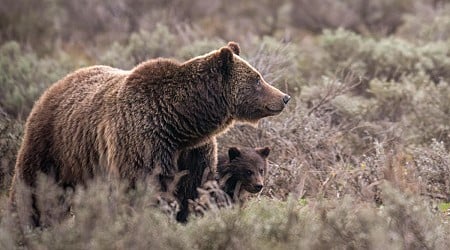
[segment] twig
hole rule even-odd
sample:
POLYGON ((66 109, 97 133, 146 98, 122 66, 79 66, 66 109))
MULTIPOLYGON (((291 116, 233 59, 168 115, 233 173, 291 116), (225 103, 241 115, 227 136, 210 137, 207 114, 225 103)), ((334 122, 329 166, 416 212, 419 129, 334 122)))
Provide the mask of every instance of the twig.
POLYGON ((322 106, 327 103, 328 103, 332 100, 338 96, 343 94, 359 85, 362 82, 360 77, 358 77, 358 79, 355 83, 354 80, 356 78, 353 73, 347 73, 343 80, 343 84, 335 84, 339 82, 339 80, 335 79, 334 79, 332 83, 327 87, 325 95, 321 98, 318 104, 317 104, 308 111, 307 116, 309 116, 322 106), (339 85, 336 87, 334 86, 339 85))

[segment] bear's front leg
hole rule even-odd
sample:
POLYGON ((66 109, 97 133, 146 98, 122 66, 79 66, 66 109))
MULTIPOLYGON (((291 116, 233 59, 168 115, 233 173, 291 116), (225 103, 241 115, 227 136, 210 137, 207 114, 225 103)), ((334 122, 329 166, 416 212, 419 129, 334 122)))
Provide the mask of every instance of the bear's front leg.
POLYGON ((177 220, 181 222, 186 222, 188 217, 188 200, 191 199, 193 200, 198 197, 197 188, 202 185, 202 178, 206 171, 210 171, 215 172, 217 163, 217 144, 215 138, 207 143, 195 148, 183 150, 179 155, 177 162, 178 166, 178 171, 188 170, 187 175, 181 178, 177 186, 178 186, 176 196, 180 203, 180 210, 177 215, 177 220))
POLYGON ((177 173, 178 169, 176 161, 177 155, 178 155, 175 150, 168 150, 164 149, 162 150, 158 150, 154 155, 158 156, 152 161, 153 165, 148 169, 152 177, 156 182, 157 191, 162 192, 171 192, 175 191, 175 187, 173 182, 175 178, 175 174, 177 173))

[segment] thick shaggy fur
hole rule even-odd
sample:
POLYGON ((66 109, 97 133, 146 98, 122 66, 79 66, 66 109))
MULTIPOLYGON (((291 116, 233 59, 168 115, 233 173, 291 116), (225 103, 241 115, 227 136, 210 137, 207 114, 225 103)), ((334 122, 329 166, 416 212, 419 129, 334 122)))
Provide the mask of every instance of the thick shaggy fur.
POLYGON ((189 214, 188 203, 189 200, 193 200, 198 197, 198 193, 197 188, 201 186, 203 182, 203 178, 205 171, 210 172, 212 168, 214 170, 217 163, 217 148, 215 140, 197 148, 182 152, 179 157, 178 161, 179 171, 188 170, 188 174, 182 178, 178 184, 178 187, 176 195, 179 199, 180 205, 180 211, 177 215, 177 220, 181 222, 186 222, 189 214))
POLYGON ((264 181, 267 168, 267 158, 270 152, 269 147, 259 148, 239 148, 233 147, 228 150, 228 155, 220 155, 218 162, 216 178, 220 184, 221 189, 231 197, 233 202, 241 201, 244 197, 246 192, 252 193, 256 193, 260 192, 264 185, 264 181))
POLYGON ((211 210, 229 207, 236 203, 241 204, 245 199, 248 193, 256 193, 260 192, 263 186, 267 168, 267 158, 270 152, 269 147, 261 148, 239 148, 233 147, 228 150, 228 154, 220 155, 216 173, 206 172, 206 179, 199 190, 199 197, 194 200, 189 200, 189 210, 196 215, 204 215, 206 211, 211 210))
MULTIPOLYGON (((178 197, 195 195, 194 187, 197 183, 197 175, 203 166, 216 164, 216 155, 215 136, 225 130, 236 120, 255 122, 261 118, 280 113, 289 99, 287 95, 265 83, 260 74, 239 56, 239 48, 237 44, 231 43, 218 50, 182 63, 167 59, 153 59, 140 64, 130 71, 126 71, 105 66, 95 66, 81 69, 67 76, 50 87, 37 102, 26 122, 24 139, 18 154, 11 197, 14 202, 14 184, 23 183, 34 189, 38 172, 42 172, 54 177, 57 183, 63 186, 74 186, 100 174, 105 174, 127 180, 133 185, 137 180, 147 180, 151 176, 160 191, 166 191, 178 168, 177 162, 180 154, 188 154, 200 155, 199 163, 186 168, 190 171, 189 180, 185 180, 178 197)), ((39 225, 39 210, 33 205, 34 224, 39 225)), ((35 204, 36 196, 32 195, 31 199, 35 204)))

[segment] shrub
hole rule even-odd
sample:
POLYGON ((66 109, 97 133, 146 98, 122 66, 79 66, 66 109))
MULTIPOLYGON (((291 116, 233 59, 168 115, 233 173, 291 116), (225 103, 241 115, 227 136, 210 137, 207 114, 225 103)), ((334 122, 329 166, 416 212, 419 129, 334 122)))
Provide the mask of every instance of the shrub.
POLYGON ((450 95, 449 84, 446 82, 441 82, 437 85, 433 83, 429 82, 418 89, 414 94, 411 105, 415 109, 405 118, 404 126, 410 129, 407 134, 411 142, 421 144, 426 144, 434 138, 439 141, 442 141, 448 150, 450 147, 450 105, 450 95))
POLYGON ((449 202, 450 200, 450 154, 446 149, 443 142, 433 140, 429 147, 423 146, 414 148, 414 159, 418 177, 418 179, 421 183, 422 193, 433 198, 437 198, 449 202))
POLYGON ((356 156, 358 152, 351 152, 355 149, 344 143, 346 132, 353 128, 356 124, 348 120, 342 120, 331 103, 333 99, 349 90, 354 85, 349 79, 342 83, 325 78, 322 87, 304 89, 302 96, 297 96, 281 115, 260 121, 257 128, 246 126, 237 126, 219 139, 219 145, 224 148, 237 145, 242 145, 253 147, 270 146, 272 150, 269 158, 270 162, 266 186, 262 193, 269 196, 284 199, 292 192, 300 196, 305 195, 310 196, 336 196, 336 190, 331 190, 327 184, 328 180, 335 175, 336 171, 354 163, 352 153, 356 156), (309 110, 303 102, 309 103, 309 110))
POLYGON ((381 207, 380 216, 387 222, 388 228, 387 233, 390 234, 394 242, 397 241, 403 249, 447 249, 450 245, 450 241, 439 235, 445 234, 448 229, 448 225, 439 223, 437 211, 430 206, 429 202, 425 199, 417 199, 407 196, 388 186, 383 186, 382 190, 382 194, 385 205, 381 207))
POLYGON ((197 39, 185 45, 180 48, 180 49, 176 51, 176 54, 180 59, 187 60, 192 58, 203 54, 208 53, 221 47, 227 44, 225 43, 228 43, 220 39, 197 39))
POLYGON ((243 53, 251 65, 258 69, 266 80, 270 83, 287 92, 298 92, 304 83, 302 80, 302 72, 298 70, 298 61, 301 53, 297 46, 288 42, 284 42, 272 37, 266 36, 262 38, 254 38, 243 43, 243 53))
POLYGON ((84 187, 78 186, 74 193, 69 190, 63 191, 50 180, 41 175, 37 191, 41 201, 38 205, 44 216, 43 220, 50 222, 45 230, 36 229, 32 230, 24 228, 21 235, 15 234, 14 230, 18 225, 7 230, 16 241, 20 241, 27 247, 33 249, 83 249, 87 248, 94 249, 186 249, 190 248, 190 243, 183 233, 178 232, 183 228, 174 221, 155 208, 153 192, 149 187, 140 184, 134 192, 128 192, 125 184, 100 178, 90 182, 84 187), (65 200, 70 207, 70 214, 61 203, 61 199, 65 200))
POLYGON ((341 0, 337 1, 327 0, 316 1, 294 0, 291 15, 293 24, 297 27, 307 29, 318 33, 324 29, 335 29, 341 27, 361 33, 366 33, 370 32, 384 34, 391 34, 395 32, 397 28, 402 22, 402 16, 406 13, 413 11, 413 1, 409 0, 400 0, 396 1, 382 0, 378 0, 367 2, 363 0, 341 0))
POLYGON ((384 38, 377 40, 370 38, 364 38, 357 34, 340 29, 336 31, 325 31, 323 35, 320 39, 322 46, 329 55, 329 59, 333 62, 327 65, 335 65, 342 68, 348 67, 358 74, 365 76, 369 80, 376 78, 389 81, 392 80, 397 81, 403 76, 411 76, 424 71, 431 79, 437 82, 441 79, 447 79, 450 75, 444 68, 448 67, 450 58, 448 44, 440 42, 432 43, 428 43, 422 46, 415 45, 405 40, 397 38, 384 38))
POLYGON ((19 148, 21 140, 22 134, 22 124, 15 120, 11 120, 0 108, 0 195, 7 192, 9 188, 13 174, 15 163, 16 157, 16 153, 19 148))
POLYGON ((69 70, 73 69, 76 63, 70 62, 62 54, 59 60, 51 59, 39 59, 34 52, 26 52, 22 50, 17 42, 8 42, 0 46, 0 87, 2 90, 0 94, 0 104, 4 111, 14 117, 23 119, 27 116, 35 101, 48 86, 69 72, 69 70))
MULTIPOLYGON (((73 215, 44 230, 34 229, 18 232, 13 216, 5 209, 0 212, 0 246, 16 249, 20 241, 23 247, 38 249, 78 249, 82 248, 99 249, 121 249, 125 248, 142 249, 220 249, 224 248, 237 249, 297 249, 362 248, 374 248, 378 247, 415 249, 417 248, 446 249, 450 246, 446 236, 450 231, 449 225, 443 221, 439 213, 431 208, 428 200, 405 195, 388 185, 380 185, 384 203, 380 208, 368 203, 362 203, 349 196, 332 200, 310 199, 305 203, 291 197, 286 201, 265 198, 251 201, 244 207, 208 212, 204 217, 194 218, 186 225, 176 224, 150 205, 152 201, 151 191, 141 185, 134 193, 125 192, 124 186, 113 182, 99 179, 88 184, 86 188, 76 188, 71 210, 73 215)), ((58 200, 58 191, 51 187, 53 184, 45 183, 47 190, 41 189, 40 194, 51 200, 58 200)), ((53 208, 51 201, 46 205, 47 209, 53 208)))
POLYGON ((56 30, 55 24, 53 18, 57 13, 55 6, 54 1, 50 0, 45 0, 38 2, 30 2, 26 0, 5 0, 0 7, 0 45, 11 40, 15 40, 22 44, 25 44, 34 47, 38 50, 50 50, 52 46, 55 42, 56 30))
POLYGON ((173 57, 174 55, 172 48, 179 46, 175 38, 175 35, 169 31, 168 27, 161 24, 158 24, 152 32, 148 32, 143 30, 139 32, 131 34, 129 40, 123 45, 115 43, 102 55, 98 55, 100 64, 104 64, 124 69, 129 69, 146 60, 159 57, 173 57))
POLYGON ((399 29, 397 33, 399 36, 418 43, 426 43, 432 41, 447 41, 450 37, 450 14, 449 16, 450 5, 444 1, 435 1, 435 7, 429 4, 419 3, 421 2, 415 4, 415 12, 404 16, 404 24, 399 29))

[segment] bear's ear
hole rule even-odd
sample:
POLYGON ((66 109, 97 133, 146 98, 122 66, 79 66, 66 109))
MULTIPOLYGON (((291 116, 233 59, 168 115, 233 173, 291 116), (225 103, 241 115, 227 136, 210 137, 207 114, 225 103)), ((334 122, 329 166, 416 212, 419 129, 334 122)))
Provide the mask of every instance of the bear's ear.
POLYGON ((230 41, 227 46, 232 50, 234 54, 239 55, 240 53, 240 46, 238 45, 239 44, 233 41, 230 41))
POLYGON ((235 147, 231 147, 230 149, 229 147, 228 153, 229 159, 230 161, 240 156, 241 153, 240 153, 239 149, 235 147))
POLYGON ((270 152, 270 148, 269 147, 265 147, 263 148, 258 148, 256 149, 257 153, 261 155, 263 158, 267 158, 269 156, 270 152))
POLYGON ((228 75, 230 72, 232 67, 233 61, 233 54, 232 50, 228 47, 222 47, 219 51, 219 59, 220 63, 219 64, 221 72, 225 75, 228 75))

